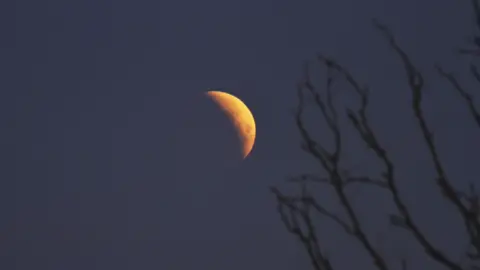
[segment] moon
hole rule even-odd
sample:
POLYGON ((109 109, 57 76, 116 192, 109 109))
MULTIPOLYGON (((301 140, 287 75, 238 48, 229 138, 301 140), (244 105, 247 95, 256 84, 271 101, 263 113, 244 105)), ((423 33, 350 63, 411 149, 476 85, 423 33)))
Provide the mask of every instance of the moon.
POLYGON ((236 97, 228 93, 220 91, 207 91, 206 95, 212 99, 222 110, 228 117, 235 127, 238 136, 241 142, 242 154, 242 158, 245 159, 250 153, 253 147, 255 141, 256 135, 256 127, 255 120, 249 108, 245 105, 243 101, 236 97))

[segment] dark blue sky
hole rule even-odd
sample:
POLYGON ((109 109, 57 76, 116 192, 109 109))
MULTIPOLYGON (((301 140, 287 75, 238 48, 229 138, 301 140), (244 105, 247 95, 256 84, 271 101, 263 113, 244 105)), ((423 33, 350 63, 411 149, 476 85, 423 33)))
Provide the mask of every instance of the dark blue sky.
MULTIPOLYGON (((268 185, 283 183, 286 176, 315 169, 312 161, 299 150, 299 137, 290 114, 296 103, 295 84, 300 78, 303 61, 310 59, 319 51, 335 56, 373 89, 372 117, 387 146, 397 151, 394 156, 404 169, 405 185, 412 194, 410 203, 429 213, 444 211, 420 198, 433 198, 428 192, 432 172, 425 154, 417 153, 419 138, 406 104, 409 95, 398 60, 368 22, 374 16, 391 26, 403 46, 430 77, 428 94, 434 102, 426 107, 439 138, 452 174, 463 180, 478 172, 473 154, 480 150, 470 142, 478 135, 471 124, 457 121, 467 114, 448 87, 435 78, 432 67, 436 60, 457 71, 462 66, 450 53, 473 29, 467 1, 436 0, 434 6, 427 0, 382 1, 254 0, 234 1, 124 1, 85 0, 81 1, 17 1, 12 6, 0 6, 0 118, 5 127, 1 133, 2 164, 0 188, 0 209, 4 214, 0 222, 0 269, 74 270, 95 269, 298 269, 309 266, 305 254, 293 237, 287 234, 276 213, 274 197, 268 193, 268 185), (227 119, 203 93, 208 88, 224 87, 245 101, 257 119, 258 139, 251 155, 244 163, 238 160, 237 139, 227 119)), ((346 238, 335 231, 325 236, 332 255, 340 264, 358 265, 361 256, 348 255, 351 260, 339 260, 351 253, 343 247, 346 238)), ((451 251, 457 248, 442 230, 456 225, 447 220, 430 232, 434 239, 451 251)), ((362 148, 350 152, 353 169, 369 172, 372 164, 358 156, 362 148)), ((374 199, 386 201, 386 196, 358 193, 356 199, 372 207, 374 199)), ((369 228, 374 238, 386 231, 385 226, 373 225, 369 228)), ((422 215, 426 227, 433 217, 422 215)), ((382 243, 391 254, 390 242, 382 243)), ((319 127, 317 135, 328 137, 319 127)))

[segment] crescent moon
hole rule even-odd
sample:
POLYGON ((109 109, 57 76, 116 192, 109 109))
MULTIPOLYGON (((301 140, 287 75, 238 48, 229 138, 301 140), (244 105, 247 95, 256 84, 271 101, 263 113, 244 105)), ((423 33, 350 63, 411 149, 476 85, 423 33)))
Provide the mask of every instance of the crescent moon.
POLYGON ((209 91, 205 94, 210 97, 222 110, 228 117, 234 125, 238 136, 241 142, 242 152, 242 156, 244 160, 250 153, 253 147, 255 141, 256 135, 256 126, 254 118, 249 108, 245 105, 243 101, 236 97, 228 93, 223 92, 219 91, 209 91))

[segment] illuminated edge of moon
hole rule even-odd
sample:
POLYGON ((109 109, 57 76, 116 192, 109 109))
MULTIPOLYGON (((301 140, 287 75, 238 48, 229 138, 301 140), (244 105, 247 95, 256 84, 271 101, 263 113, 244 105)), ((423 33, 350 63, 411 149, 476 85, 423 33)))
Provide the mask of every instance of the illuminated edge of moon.
POLYGON ((253 148, 255 142, 256 136, 256 126, 254 117, 250 110, 242 100, 235 96, 231 94, 220 91, 212 90, 205 93, 209 97, 217 104, 233 123, 237 132, 237 134, 241 142, 242 148, 242 158, 245 159, 251 152, 253 148))

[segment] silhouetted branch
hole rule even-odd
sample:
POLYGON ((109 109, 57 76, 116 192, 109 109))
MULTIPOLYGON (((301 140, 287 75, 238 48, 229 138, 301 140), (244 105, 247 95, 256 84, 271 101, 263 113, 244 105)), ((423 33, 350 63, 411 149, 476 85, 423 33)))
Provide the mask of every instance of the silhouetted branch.
MULTIPOLYGON (((448 73, 444 71, 441 67, 437 65, 436 68, 439 74, 447 80, 452 86, 460 95, 464 100, 466 104, 478 127, 480 128, 480 114, 474 104, 473 97, 473 96, 465 91, 465 90, 460 84, 456 78, 452 73, 448 73)), ((478 75, 475 68, 473 72, 473 74, 478 75)))
POLYGON ((281 219, 288 231, 297 236, 305 248, 315 270, 333 270, 333 269, 327 257, 322 252, 313 224, 310 213, 310 207, 306 204, 301 204, 299 207, 295 202, 296 200, 283 195, 277 188, 271 188, 271 190, 276 196, 278 202, 277 209, 280 215, 281 219), (306 233, 301 227, 299 219, 301 219, 306 227, 306 233), (290 214, 285 213, 285 208, 287 208, 290 214))
MULTIPOLYGON (((371 178, 366 176, 350 176, 344 172, 344 176, 342 176, 345 188, 349 185, 357 183, 360 184, 370 184, 370 185, 382 188, 389 188, 385 181, 371 178)), ((320 177, 315 175, 309 174, 303 174, 299 176, 293 177, 287 180, 290 182, 299 183, 308 182, 317 183, 330 184, 332 180, 327 177, 320 177)))
MULTIPOLYGON (((438 153, 434 140, 433 134, 430 130, 426 122, 422 107, 423 89, 423 77, 413 64, 409 58, 396 43, 391 33, 383 26, 377 23, 375 23, 377 27, 387 38, 390 44, 401 59, 407 74, 408 82, 410 88, 412 92, 412 108, 418 123, 425 142, 432 159, 437 175, 437 184, 440 188, 444 196, 458 209, 464 220, 467 230, 477 235, 480 231, 480 225, 477 219, 472 216, 468 209, 462 203, 448 179, 438 153)), ((454 265, 447 261, 441 260, 452 269, 460 269, 458 266, 454 265)), ((475 247, 480 251, 480 246, 475 247)))
MULTIPOLYGON (((310 76, 310 67, 307 63, 304 68, 305 78, 297 87, 298 103, 294 116, 296 125, 301 135, 303 150, 314 158, 325 172, 325 176, 305 174, 290 178, 289 182, 299 184, 302 190, 300 195, 285 195, 275 188, 271 188, 277 200, 280 216, 288 231, 297 236, 305 247, 315 269, 332 269, 331 263, 321 250, 319 240, 313 224, 313 215, 317 214, 330 220, 342 228, 345 233, 354 237, 371 258, 375 267, 381 270, 388 270, 389 266, 379 251, 371 242, 361 225, 358 214, 354 210, 351 202, 346 193, 346 189, 353 184, 368 185, 378 187, 390 194, 397 212, 387 215, 390 225, 407 230, 424 250, 426 255, 439 264, 451 270, 467 270, 459 262, 455 262, 430 241, 416 223, 402 198, 398 188, 396 167, 389 152, 381 142, 371 124, 367 114, 370 102, 370 92, 368 86, 361 86, 351 73, 332 58, 320 54, 315 58, 327 71, 324 88, 316 87, 310 76), (345 116, 361 140, 381 163, 382 170, 377 177, 350 174, 348 169, 342 167, 343 134, 340 125, 340 118, 345 116), (333 138, 332 149, 328 148, 313 137, 307 128, 303 119, 306 106, 305 98, 310 98, 314 103, 333 138), (332 188, 346 214, 344 218, 323 206, 307 190, 307 183, 321 184, 332 188), (343 111, 338 111, 333 99, 334 74, 345 80, 359 101, 357 109, 347 108, 343 111)), ((427 122, 423 109, 424 87, 424 77, 413 63, 408 55, 399 45, 390 30, 384 25, 374 20, 373 25, 387 41, 389 45, 400 59, 411 95, 410 107, 414 115, 414 120, 418 125, 422 139, 433 164, 436 175, 435 182, 443 197, 456 209, 464 223, 469 239, 469 250, 465 254, 472 264, 480 260, 480 197, 472 183, 468 192, 462 192, 453 187, 446 173, 435 143, 434 137, 427 122)), ((438 73, 458 92, 468 108, 476 124, 480 127, 480 114, 474 103, 474 99, 458 81, 454 75, 437 66, 438 73)), ((472 0, 477 26, 480 31, 480 9, 478 0, 472 0)), ((475 65, 471 64, 470 71, 475 80, 480 84, 480 74, 475 65)), ((407 269, 407 258, 401 258, 400 263, 401 269, 407 269)), ((473 40, 478 47, 475 51, 480 54, 480 37, 473 40)), ((469 265, 470 269, 477 269, 475 265, 469 265)))
POLYGON ((476 66, 472 64, 470 66, 470 70, 472 74, 476 80, 476 81, 480 83, 480 75, 476 66))
MULTIPOLYGON (((433 140, 433 135, 427 125, 422 108, 422 104, 424 80, 422 75, 415 67, 408 56, 399 46, 388 28, 374 20, 374 26, 382 33, 396 53, 400 57, 406 73, 408 84, 412 92, 412 106, 415 116, 418 121, 422 134, 430 152, 438 175, 438 183, 445 195, 458 207, 463 207, 453 192, 453 189, 447 181, 443 167, 440 162, 433 140)), ((406 225, 409 227, 417 239, 431 257, 451 269, 461 270, 461 267, 454 263, 428 241, 413 222, 407 210, 399 198, 393 180, 391 189, 394 196, 394 201, 405 220, 406 225)), ((384 160, 387 167, 387 179, 393 179, 393 166, 387 157, 385 150, 380 148, 377 152, 380 157, 384 160)))
MULTIPOLYGON (((331 74, 333 61, 326 59, 327 74, 328 78, 326 87, 327 99, 325 103, 317 89, 312 85, 309 75, 309 69, 305 70, 306 76, 306 80, 304 85, 308 91, 312 94, 316 103, 320 109, 323 117, 326 121, 328 126, 334 137, 334 149, 333 153, 327 155, 323 160, 328 160, 328 164, 322 161, 321 163, 329 175, 330 183, 339 199, 350 220, 353 234, 366 250, 373 260, 375 265, 378 269, 385 270, 389 268, 380 254, 371 243, 360 224, 358 217, 353 208, 345 192, 345 181, 341 175, 340 160, 340 156, 342 145, 341 135, 338 120, 338 115, 334 108, 332 97, 332 79, 331 74)), ((297 115, 297 123, 306 131, 304 127, 301 115, 297 115)))
MULTIPOLYGON (((347 116, 362 139, 383 163, 385 167, 385 172, 381 174, 385 179, 388 186, 388 189, 391 193, 395 204, 401 215, 405 227, 409 229, 424 248, 433 258, 447 265, 452 269, 456 269, 455 264, 446 258, 444 254, 434 247, 426 238, 412 219, 404 203, 400 197, 395 181, 394 173, 394 165, 387 153, 387 152, 380 144, 368 120, 366 113, 368 105, 368 88, 361 88, 349 71, 339 65, 335 61, 329 60, 331 66, 341 73, 359 96, 361 101, 360 107, 355 113, 352 109, 347 109, 347 116)), ((399 49, 399 48, 393 39, 389 40, 399 49)), ((325 57, 320 57, 321 60, 327 61, 325 57)), ((382 30, 386 31, 387 29, 383 26, 382 30)), ((375 26, 379 27, 378 22, 375 26)), ((405 53, 403 57, 407 57, 405 53)))
MULTIPOLYGON (((477 48, 468 49, 460 48, 462 49, 457 49, 458 54, 474 56, 476 57, 480 55, 480 37, 477 33, 477 35, 473 35, 473 37, 469 38, 469 42, 472 46, 477 48)), ((477 32, 480 32, 480 7, 479 0, 471 0, 471 4, 476 27, 477 28, 477 32)))

